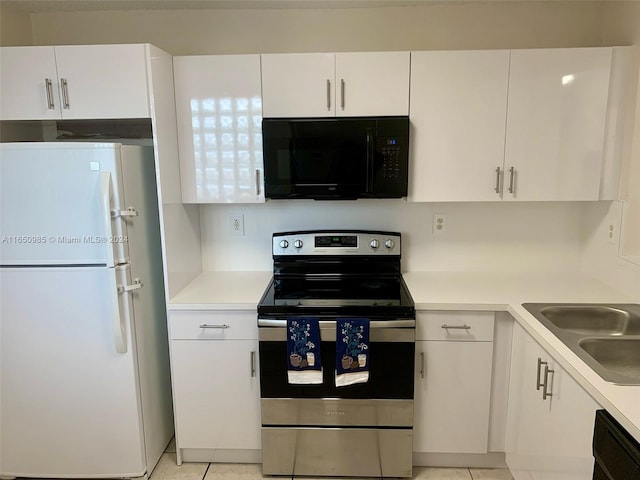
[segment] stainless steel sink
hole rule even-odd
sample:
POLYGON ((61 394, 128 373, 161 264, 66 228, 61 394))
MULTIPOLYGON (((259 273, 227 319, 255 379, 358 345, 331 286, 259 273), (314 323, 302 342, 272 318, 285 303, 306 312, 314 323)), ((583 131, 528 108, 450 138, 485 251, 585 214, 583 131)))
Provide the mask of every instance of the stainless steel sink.
POLYGON ((634 304, 569 304, 547 303, 524 303, 524 307, 579 357, 606 381, 618 384, 633 385, 640 385, 640 305, 634 304))
POLYGON ((622 381, 627 378, 636 379, 636 382, 640 383, 640 338, 585 338, 579 342, 580 347, 605 369, 621 377, 622 381))
POLYGON ((542 307, 539 312, 558 328, 572 331, 579 334, 592 335, 640 335, 640 315, 630 311, 609 306, 561 305, 542 307))

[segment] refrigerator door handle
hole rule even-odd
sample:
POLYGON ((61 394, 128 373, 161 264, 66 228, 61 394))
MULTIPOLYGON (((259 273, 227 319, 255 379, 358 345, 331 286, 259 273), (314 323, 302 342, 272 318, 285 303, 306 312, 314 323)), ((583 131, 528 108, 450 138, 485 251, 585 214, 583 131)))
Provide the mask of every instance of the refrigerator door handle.
POLYGON ((113 274, 111 278, 111 290, 112 312, 112 324, 114 344, 116 352, 120 354, 124 354, 127 353, 127 342, 126 327, 123 316, 121 314, 120 295, 124 295, 125 304, 123 309, 127 316, 129 311, 128 298, 128 293, 122 289, 118 284, 118 277, 120 269, 117 267, 113 269, 113 274))
MULTIPOLYGON (((105 238, 109 239, 113 237, 112 226, 111 204, 112 190, 111 172, 105 171, 100 172, 100 189, 102 213, 105 238)), ((106 259, 108 268, 115 266, 114 257, 113 245, 110 241, 105 242, 106 250, 106 259)))

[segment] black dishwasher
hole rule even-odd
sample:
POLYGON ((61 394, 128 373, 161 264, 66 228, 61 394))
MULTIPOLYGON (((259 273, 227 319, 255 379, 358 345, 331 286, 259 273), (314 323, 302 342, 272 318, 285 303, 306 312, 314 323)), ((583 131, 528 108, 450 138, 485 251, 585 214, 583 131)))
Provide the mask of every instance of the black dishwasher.
POLYGON ((640 480, 640 445, 606 410, 598 410, 596 414, 593 445, 593 452, 595 460, 593 480, 640 480))

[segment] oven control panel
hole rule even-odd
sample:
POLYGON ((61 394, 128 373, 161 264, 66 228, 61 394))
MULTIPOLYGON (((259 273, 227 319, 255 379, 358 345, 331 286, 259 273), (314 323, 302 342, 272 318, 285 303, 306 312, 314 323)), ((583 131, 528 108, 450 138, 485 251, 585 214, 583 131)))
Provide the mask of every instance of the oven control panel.
POLYGON ((298 232, 286 232, 273 234, 272 249, 274 256, 289 255, 393 255, 400 256, 401 250, 401 234, 396 232, 374 231, 370 232, 358 231, 302 231, 298 232))

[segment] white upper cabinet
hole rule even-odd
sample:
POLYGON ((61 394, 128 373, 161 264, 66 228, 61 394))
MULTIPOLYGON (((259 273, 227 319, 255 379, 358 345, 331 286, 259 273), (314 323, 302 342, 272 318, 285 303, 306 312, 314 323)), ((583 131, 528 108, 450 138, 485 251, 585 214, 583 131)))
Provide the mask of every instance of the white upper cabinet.
POLYGON ((495 51, 437 51, 411 52, 411 79, 410 112, 411 124, 409 201, 488 201, 500 199, 500 172, 503 166, 509 68, 509 50, 495 51))
POLYGON ((55 46, 56 61, 62 99, 62 118, 67 119, 98 118, 149 118, 149 101, 145 44, 128 45, 55 46))
POLYGON ((331 53, 312 53, 308 54, 268 54, 262 55, 262 85, 263 113, 264 117, 323 117, 335 115, 335 55, 331 53))
POLYGON ((174 57, 174 74, 176 94, 176 108, 183 203, 245 203, 264 202, 261 120, 262 110, 259 55, 217 55, 213 56, 190 56, 174 57))
POLYGON ((608 86, 612 68, 612 48, 573 48, 528 50, 412 52, 410 116, 412 125, 411 137, 409 201, 577 201, 599 200, 602 183, 614 177, 620 163, 614 159, 605 166, 605 128, 614 128, 607 124, 609 102, 614 95, 608 86))
POLYGON ((146 47, 142 44, 130 45, 109 45, 34 47, 3 47, 0 52, 0 86, 2 90, 2 105, 0 109, 0 116, 2 120, 145 118, 150 117, 148 89, 146 47))
POLYGON ((60 98, 57 87, 58 83, 54 51, 54 47, 2 47, 0 51, 0 89, 2 96, 0 104, 0 119, 13 119, 17 120, 34 119, 60 119, 60 98))
POLYGON ((505 152, 504 200, 598 200, 599 195, 612 58, 612 48, 573 48, 567 49, 514 50, 511 53, 505 152))
POLYGON ((406 116, 409 112, 409 90, 410 52, 365 52, 361 53, 336 53, 336 116, 406 116))
POLYGON ((265 117, 312 117, 408 115, 409 91, 409 52, 365 52, 355 53, 262 54, 262 79, 263 113, 265 117))

